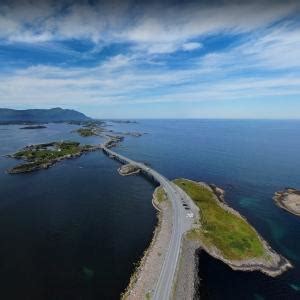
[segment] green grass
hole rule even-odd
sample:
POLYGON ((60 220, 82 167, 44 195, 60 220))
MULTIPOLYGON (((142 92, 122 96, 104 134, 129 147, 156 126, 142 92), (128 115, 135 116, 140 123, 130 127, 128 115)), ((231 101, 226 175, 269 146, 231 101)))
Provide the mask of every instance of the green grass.
POLYGON ((96 135, 93 129, 94 128, 90 128, 89 127, 85 128, 79 128, 77 131, 79 135, 83 137, 87 137, 96 135))
POLYGON ((28 149, 22 150, 14 154, 15 159, 16 158, 24 158, 29 161, 47 161, 61 157, 66 155, 70 155, 79 153, 83 148, 81 147, 79 143, 75 142, 63 142, 61 143, 54 143, 54 146, 49 149, 50 148, 45 148, 37 146, 33 149, 28 149))
POLYGON ((167 197, 165 192, 163 188, 162 187, 158 187, 156 193, 156 199, 158 203, 159 203, 163 202, 166 198, 167 197))
POLYGON ((259 238, 257 233, 245 220, 222 208, 215 199, 213 193, 206 188, 201 186, 194 182, 180 179, 173 181, 188 194, 200 209, 201 215, 201 219, 198 221, 202 224, 200 229, 194 229, 189 232, 189 237, 195 239, 199 239, 208 246, 214 246, 219 249, 224 258, 228 259, 237 260, 255 258, 264 256, 265 252, 263 245, 259 238))
POLYGON ((20 165, 18 165, 7 171, 10 173, 19 173, 32 171, 48 167, 54 163, 60 158, 65 158, 69 156, 80 154, 83 152, 90 151, 93 146, 87 145, 82 145, 78 142, 68 141, 63 142, 56 142, 31 146, 23 149, 12 155, 12 157, 25 160, 27 162, 20 165))

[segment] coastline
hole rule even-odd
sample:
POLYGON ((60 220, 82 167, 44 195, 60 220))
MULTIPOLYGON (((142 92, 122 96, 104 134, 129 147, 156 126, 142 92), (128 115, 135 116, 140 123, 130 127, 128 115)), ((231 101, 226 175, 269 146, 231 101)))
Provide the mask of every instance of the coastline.
POLYGON ((260 257, 251 259, 237 260, 230 260, 225 258, 216 247, 208 247, 205 243, 198 241, 199 247, 208 253, 208 254, 217 259, 220 260, 229 266, 232 270, 247 271, 259 271, 271 277, 275 277, 280 275, 289 269, 293 267, 291 263, 285 258, 281 255, 275 252, 268 243, 256 230, 252 225, 248 223, 247 219, 243 216, 237 211, 227 205, 225 201, 221 201, 218 196, 214 191, 208 184, 201 182, 196 182, 198 185, 203 186, 212 191, 216 201, 224 210, 233 214, 246 221, 255 232, 257 236, 261 242, 268 257, 260 257))
POLYGON ((298 190, 290 188, 286 188, 282 191, 276 192, 273 197, 273 199, 278 207, 279 207, 285 210, 294 215, 299 217, 300 215, 300 211, 298 204, 299 206, 300 200, 300 195, 298 190), (297 207, 293 206, 293 201, 289 200, 289 196, 296 193, 297 195, 297 201, 298 201, 296 205, 297 207))
MULTIPOLYGON (((200 279, 197 272, 199 259, 199 252, 204 251, 214 258, 219 260, 226 264, 233 270, 246 271, 259 271, 271 277, 276 277, 292 267, 292 265, 286 258, 275 252, 256 230, 248 223, 256 233, 265 250, 265 256, 256 258, 240 260, 234 260, 226 259, 216 247, 210 247, 201 241, 191 238, 188 230, 182 238, 179 263, 177 267, 173 290, 173 299, 179 300, 183 299, 188 300, 194 298, 200 288, 200 279)), ((153 193, 152 203, 157 212, 158 221, 153 234, 153 237, 150 244, 143 254, 141 259, 131 277, 128 285, 120 299, 151 299, 152 291, 158 276, 161 264, 164 255, 163 252, 157 253, 158 248, 162 249, 162 245, 167 245, 168 241, 167 237, 171 235, 172 224, 170 224, 171 216, 171 202, 167 199, 161 203, 157 198, 159 186, 153 193)), ((223 209, 237 216, 247 222, 247 219, 238 212, 226 204, 224 200, 224 194, 219 194, 222 190, 214 185, 212 186, 202 182, 196 182, 198 185, 203 186, 213 192, 214 198, 223 209)))

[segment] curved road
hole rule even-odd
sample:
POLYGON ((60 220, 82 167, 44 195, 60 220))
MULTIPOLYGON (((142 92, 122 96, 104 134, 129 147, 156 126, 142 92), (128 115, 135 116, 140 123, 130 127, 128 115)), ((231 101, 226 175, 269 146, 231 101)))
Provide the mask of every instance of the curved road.
POLYGON ((166 251, 164 260, 156 286, 154 287, 152 300, 167 300, 171 298, 173 290, 173 284, 175 279, 177 266, 178 264, 181 246, 182 235, 188 230, 189 230, 194 222, 194 218, 198 212, 196 207, 188 196, 178 187, 158 172, 142 163, 137 162, 130 159, 111 150, 104 146, 102 146, 102 150, 112 158, 124 163, 128 163, 136 166, 156 180, 164 189, 168 197, 172 204, 173 214, 173 218, 172 231, 170 240, 167 251, 166 251), (183 203, 188 204, 188 209, 183 206, 183 203))

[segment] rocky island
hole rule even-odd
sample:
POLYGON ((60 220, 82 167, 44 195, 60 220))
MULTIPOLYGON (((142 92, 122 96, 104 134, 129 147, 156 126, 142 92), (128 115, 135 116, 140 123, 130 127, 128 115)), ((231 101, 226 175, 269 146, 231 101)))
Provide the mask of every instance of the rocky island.
POLYGON ((7 156, 16 159, 21 159, 26 162, 18 165, 6 171, 10 174, 26 173, 42 169, 46 169, 52 166, 56 163, 62 160, 67 159, 78 157, 84 153, 90 152, 99 149, 97 146, 83 145, 77 142, 69 141, 65 141, 61 142, 55 142, 33 145, 27 146, 17 152, 13 154, 7 156))
POLYGON ((282 191, 276 192, 273 198, 276 204, 280 207, 295 215, 300 216, 300 190, 297 190, 293 188, 286 188, 282 191))
POLYGON ((140 172, 140 169, 139 168, 135 166, 130 164, 125 164, 127 165, 122 165, 118 170, 119 174, 123 176, 126 176, 138 173, 140 172))

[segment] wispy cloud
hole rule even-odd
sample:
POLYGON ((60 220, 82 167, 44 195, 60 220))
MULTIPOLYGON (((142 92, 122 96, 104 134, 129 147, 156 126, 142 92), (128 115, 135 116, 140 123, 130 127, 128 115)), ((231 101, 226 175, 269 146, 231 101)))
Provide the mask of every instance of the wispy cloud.
MULTIPOLYGON (((280 55, 270 55, 270 50, 268 46, 262 47, 265 41, 270 41, 271 52, 278 53, 274 50, 281 47, 281 36, 284 44, 290 33, 294 37, 294 32, 280 30, 280 36, 276 28, 275 32, 269 31, 262 33, 260 37, 256 35, 229 50, 210 53, 200 58, 193 58, 190 65, 176 70, 169 66, 153 65, 148 68, 144 66, 149 62, 139 55, 117 55, 109 58, 102 63, 94 67, 74 67, 70 68, 45 66, 41 65, 15 71, 0 77, 2 84, 0 90, 0 98, 4 101, 16 103, 29 101, 33 103, 43 101, 55 104, 59 100, 62 104, 67 99, 68 103, 75 105, 83 102, 103 104, 132 103, 194 102, 234 99, 240 100, 265 96, 270 96, 300 95, 300 67, 298 63, 294 63, 292 73, 289 59, 285 62, 280 55), (277 73, 272 70, 280 68, 277 73), (265 75, 268 70, 273 72, 265 75), (264 60, 265 55, 270 59, 264 60), (260 74, 263 70, 264 74, 260 74)), ((291 48, 296 48, 300 56, 300 48, 295 47, 299 41, 295 38, 294 43, 289 44, 291 48)))
MULTIPOLYGON (((142 49, 148 48, 151 53, 167 53, 175 51, 182 47, 185 48, 189 40, 214 33, 227 32, 237 33, 248 32, 257 28, 266 26, 299 10, 300 4, 295 1, 285 3, 279 2, 254 2, 250 4, 228 3, 217 5, 205 5, 198 2, 189 4, 185 3, 174 5, 157 4, 150 6, 145 4, 139 6, 130 1, 101 2, 91 5, 86 2, 74 2, 58 4, 53 1, 23 1, 21 5, 19 1, 13 1, 10 5, 1 5, 0 24, 0 37, 11 42, 35 43, 71 39, 87 39, 96 43, 131 42, 137 45, 142 49)), ((189 51, 197 48, 193 48, 190 43, 189 51)))

